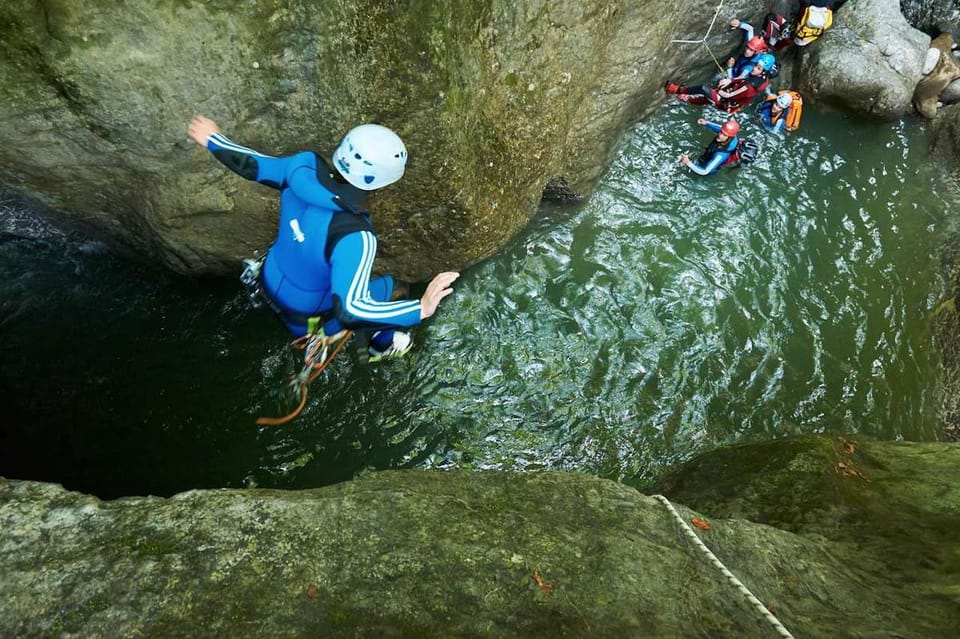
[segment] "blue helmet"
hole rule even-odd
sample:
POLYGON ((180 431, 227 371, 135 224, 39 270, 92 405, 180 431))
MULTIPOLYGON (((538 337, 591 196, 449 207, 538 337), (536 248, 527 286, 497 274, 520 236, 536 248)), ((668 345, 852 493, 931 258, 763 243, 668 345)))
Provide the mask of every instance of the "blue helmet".
POLYGON ((772 69, 776 63, 776 59, 773 55, 766 53, 756 56, 756 65, 761 67, 764 71, 768 71, 772 69))

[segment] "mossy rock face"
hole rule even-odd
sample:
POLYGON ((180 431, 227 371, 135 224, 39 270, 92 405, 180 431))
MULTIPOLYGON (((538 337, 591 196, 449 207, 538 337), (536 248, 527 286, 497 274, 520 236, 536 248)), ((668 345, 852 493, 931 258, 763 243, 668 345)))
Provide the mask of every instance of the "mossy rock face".
MULTIPOLYGON (((0 636, 66 636, 589 637, 770 637, 775 631, 690 541, 663 503, 623 485, 578 474, 541 474, 393 471, 322 489, 299 491, 234 490, 194 491, 170 498, 126 498, 107 503, 46 484, 0 480, 0 636)), ((710 527, 696 532, 721 560, 798 637, 874 636, 947 637, 960 623, 960 549, 957 541, 959 448, 955 446, 889 444, 810 438, 726 449, 696 459, 664 482, 683 521, 706 518, 710 527), (682 498, 699 505, 700 513, 675 503, 682 498)))
MULTIPOLYGON (((0 183, 91 222, 143 255, 183 272, 234 272, 239 259, 269 245, 275 230, 276 192, 232 176, 185 136, 187 124, 194 112, 212 116, 233 140, 269 154, 287 154, 306 148, 329 154, 349 127, 370 120, 395 128, 407 143, 411 158, 406 177, 370 202, 381 237, 381 269, 419 280, 440 269, 461 268, 491 255, 528 223, 547 184, 565 182, 574 194, 587 195, 608 163, 626 126, 662 101, 666 76, 700 72, 712 63, 704 46, 670 44, 671 39, 699 39, 713 18, 715 2, 609 2, 595 8, 576 0, 553 2, 378 0, 216 2, 132 0, 5 0, 0 6, 0 169, 0 183)), ((722 19, 763 12, 760 0, 726 2, 722 19)), ((739 34, 717 27, 710 42, 716 52, 735 49, 739 34)))
POLYGON ((960 627, 960 488, 956 478, 960 469, 960 445, 878 442, 857 436, 843 438, 803 437, 726 448, 701 456, 665 477, 653 490, 661 490, 672 498, 712 516, 744 518, 794 532, 812 539, 829 539, 833 544, 838 562, 872 570, 903 586, 901 608, 918 610, 918 620, 924 615, 932 630, 942 614, 943 629, 960 627))

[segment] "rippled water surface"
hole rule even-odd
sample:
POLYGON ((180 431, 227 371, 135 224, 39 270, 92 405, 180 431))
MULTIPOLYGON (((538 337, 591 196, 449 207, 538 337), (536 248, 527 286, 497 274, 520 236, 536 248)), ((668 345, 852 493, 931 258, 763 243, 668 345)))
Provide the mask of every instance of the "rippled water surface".
POLYGON ((417 466, 516 469, 577 469, 613 478, 644 478, 667 465, 719 444, 805 432, 862 432, 885 438, 935 439, 938 360, 929 320, 942 292, 936 255, 945 212, 958 198, 927 162, 927 137, 922 123, 873 124, 808 108, 802 132, 781 141, 744 126, 764 147, 756 165, 706 178, 692 177, 675 164, 681 150, 700 152, 710 135, 694 123, 698 112, 677 104, 634 128, 595 196, 579 208, 549 209, 503 254, 465 273, 435 319, 416 332, 417 349, 406 360, 361 367, 348 352, 312 387, 304 415, 287 427, 256 427, 256 416, 281 414, 293 407, 282 380, 294 367, 283 330, 267 311, 248 309, 235 282, 186 282, 131 266, 92 244, 0 236, 0 390, 7 398, 0 442, 0 475, 50 480, 107 497, 135 493, 168 494, 196 486, 311 487, 348 478, 366 469, 417 466))

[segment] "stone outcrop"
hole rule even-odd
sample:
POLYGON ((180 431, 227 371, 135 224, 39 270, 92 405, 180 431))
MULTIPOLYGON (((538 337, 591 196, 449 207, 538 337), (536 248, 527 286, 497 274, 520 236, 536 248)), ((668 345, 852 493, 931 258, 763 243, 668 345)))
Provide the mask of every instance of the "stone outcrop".
POLYGON ((935 65, 929 73, 922 78, 915 89, 913 102, 917 112, 929 119, 936 117, 941 94, 953 81, 960 77, 960 65, 952 54, 953 40, 949 32, 939 36, 932 41, 930 51, 937 52, 937 60, 935 65))
MULTIPOLYGON (((70 636, 257 636, 632 637, 636 636, 767 637, 776 633, 688 540, 663 504, 626 486, 582 475, 393 471, 322 489, 289 492, 258 490, 195 491, 169 498, 129 498, 105 502, 46 484, 0 480, 0 635, 23 637, 70 636)), ((701 457, 670 475, 659 488, 676 501, 695 504, 701 513, 677 505, 683 519, 706 518, 708 528, 696 530, 709 547, 799 637, 836 637, 839 628, 859 636, 941 636, 960 625, 960 593, 956 589, 960 492, 954 479, 960 467, 960 446, 903 444, 805 437, 720 450, 701 457)))
MULTIPOLYGON (((0 130, 0 183, 94 224, 148 258, 156 259, 181 272, 236 271, 239 259, 267 246, 275 230, 276 192, 231 175, 185 136, 187 123, 197 111, 215 119, 233 140, 273 155, 309 148, 329 153, 345 131, 362 120, 393 126, 407 142, 411 159, 406 177, 370 202, 381 237, 381 268, 417 280, 441 269, 462 268, 494 253, 531 219, 546 186, 566 182, 573 196, 587 194, 609 161, 626 126, 662 101, 664 79, 711 64, 704 46, 670 44, 670 39, 700 39, 714 17, 715 0, 676 3, 615 1, 595 6, 572 0, 548 3, 493 0, 477 2, 385 3, 378 0, 327 2, 123 2, 8 0, 0 4, 0 130)), ((760 11, 760 0, 727 2, 710 42, 716 51, 733 50, 739 37, 722 26, 732 17, 760 11)))
POLYGON ((845 4, 837 13, 832 28, 806 49, 801 76, 801 91, 852 111, 884 119, 896 119, 909 112, 915 88, 922 77, 922 68, 930 43, 929 36, 911 27, 901 13, 897 0, 859 0, 845 4))

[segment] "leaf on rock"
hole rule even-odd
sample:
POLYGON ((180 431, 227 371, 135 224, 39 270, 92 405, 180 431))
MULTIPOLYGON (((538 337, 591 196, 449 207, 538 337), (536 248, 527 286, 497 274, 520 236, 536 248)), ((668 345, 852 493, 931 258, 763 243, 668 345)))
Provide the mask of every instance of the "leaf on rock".
POLYGON ((539 574, 535 569, 532 573, 532 577, 539 588, 546 594, 552 594, 554 587, 553 585, 546 582, 539 574))
POLYGON ((712 527, 711 523, 708 521, 698 517, 693 517, 690 522, 697 528, 703 530, 710 530, 712 527))

